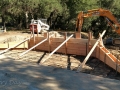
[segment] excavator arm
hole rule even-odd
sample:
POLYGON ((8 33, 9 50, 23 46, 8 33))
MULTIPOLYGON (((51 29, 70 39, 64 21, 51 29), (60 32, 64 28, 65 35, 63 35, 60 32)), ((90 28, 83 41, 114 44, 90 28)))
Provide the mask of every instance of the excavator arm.
POLYGON ((83 22, 84 18, 95 16, 101 16, 105 17, 105 18, 110 26, 119 34, 120 34, 120 25, 117 20, 112 14, 109 10, 105 10, 100 8, 101 9, 96 9, 86 11, 88 12, 83 12, 83 11, 78 14, 76 25, 76 31, 81 32, 83 22), (112 23, 113 23, 113 24, 112 25, 112 23))

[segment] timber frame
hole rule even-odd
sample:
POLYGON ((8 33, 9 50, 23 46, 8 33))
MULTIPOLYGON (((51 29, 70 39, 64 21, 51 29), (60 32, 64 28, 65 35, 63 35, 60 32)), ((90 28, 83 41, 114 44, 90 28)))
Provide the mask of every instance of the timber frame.
POLYGON ((44 63, 50 56, 56 52, 59 53, 67 54, 78 55, 86 56, 85 60, 83 62, 78 69, 78 71, 82 68, 87 61, 90 56, 95 57, 99 59, 120 73, 120 61, 113 55, 101 44, 102 40, 102 34, 98 40, 92 38, 92 35, 90 31, 88 35, 89 36, 88 39, 82 39, 80 33, 75 32, 75 37, 73 37, 73 34, 68 37, 67 38, 67 34, 65 31, 64 37, 56 37, 56 34, 50 35, 48 31, 48 33, 44 33, 44 36, 39 36, 38 33, 36 37, 35 34, 31 34, 31 37, 26 39, 25 40, 18 43, 19 42, 9 42, 4 44, 0 44, 0 49, 4 51, 1 51, 0 54, 3 54, 8 51, 12 49, 26 49, 28 50, 19 55, 19 58, 31 50, 33 50, 46 51, 50 53, 48 57, 44 60, 42 60, 42 63, 44 63), (97 45, 96 43, 97 41, 97 45))

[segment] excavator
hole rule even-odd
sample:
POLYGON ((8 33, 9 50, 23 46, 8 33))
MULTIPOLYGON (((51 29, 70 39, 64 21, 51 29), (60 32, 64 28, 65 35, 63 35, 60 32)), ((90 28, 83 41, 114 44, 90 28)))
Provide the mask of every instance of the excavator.
MULTIPOLYGON (((116 18, 114 16, 109 10, 105 10, 105 9, 100 8, 98 9, 89 10, 85 12, 83 12, 83 11, 78 14, 76 24, 76 30, 77 32, 81 32, 82 27, 84 19, 85 18, 91 17, 94 16, 103 16, 108 23, 112 28, 114 31, 115 29, 115 33, 116 31, 120 36, 120 25, 116 18)), ((112 42, 113 45, 120 45, 120 39, 119 38, 115 38, 112 42)))

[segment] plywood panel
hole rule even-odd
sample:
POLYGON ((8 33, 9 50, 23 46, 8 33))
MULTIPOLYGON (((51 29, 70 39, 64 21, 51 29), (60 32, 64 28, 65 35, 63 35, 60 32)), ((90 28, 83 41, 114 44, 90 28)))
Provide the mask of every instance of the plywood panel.
MULTIPOLYGON (((60 45, 62 42, 51 42, 51 46, 55 47, 60 45)), ((64 43, 64 45, 65 45, 65 44, 64 43)))
POLYGON ((49 48, 50 47, 43 47, 39 46, 41 47, 36 47, 36 50, 44 50, 42 51, 46 50, 45 51, 47 50, 48 52, 49 48))
MULTIPOLYGON (((55 48, 56 50, 56 47, 51 47, 52 52, 55 48)), ((60 47, 62 48, 58 48, 61 49, 65 49, 65 47, 60 47)))
POLYGON ((54 42, 61 42, 61 43, 65 41, 65 39, 63 38, 51 38, 51 43, 54 42))
MULTIPOLYGON (((108 55, 106 58, 106 64, 111 67, 115 70, 116 70, 116 64, 108 55)), ((118 70, 120 73, 120 66, 118 70)))
MULTIPOLYGON (((26 42, 22 44, 15 48, 25 48, 23 47, 28 48, 28 43, 26 42)), ((20 42, 10 42, 9 45, 9 47, 11 47, 19 43, 20 42)))
POLYGON ((0 44, 0 48, 8 48, 8 44, 7 43, 5 44, 0 44))
MULTIPOLYGON (((15 48, 28 48, 28 42, 25 42, 25 45, 24 43, 20 45, 17 47, 15 48)), ((11 47, 19 43, 20 42, 9 42, 9 47, 11 47)), ((0 48, 8 48, 8 44, 6 43, 4 44, 0 44, 0 48)))
POLYGON ((72 38, 66 43, 87 43, 88 41, 88 39, 76 39, 78 38, 74 39, 76 38, 72 38))
POLYGON ((80 50, 72 49, 68 49, 67 52, 69 54, 82 55, 86 55, 86 50, 80 50))
POLYGON ((94 45, 97 40, 95 39, 91 39, 90 42, 91 45, 94 45))
POLYGON ((80 48, 85 48, 86 50, 86 44, 82 44, 76 43, 77 44, 73 43, 67 43, 67 48, 72 49, 73 47, 73 49, 77 48, 82 49, 80 48))
POLYGON ((100 48, 97 46, 95 50, 96 52, 96 56, 95 57, 99 59, 100 53, 100 48))

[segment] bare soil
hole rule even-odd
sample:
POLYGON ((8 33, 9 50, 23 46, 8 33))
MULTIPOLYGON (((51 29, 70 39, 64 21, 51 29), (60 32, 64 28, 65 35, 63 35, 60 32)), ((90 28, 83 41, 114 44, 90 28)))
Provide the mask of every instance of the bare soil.
MULTIPOLYGON (((70 70, 72 70, 76 71, 79 65, 84 59, 86 57, 82 56, 70 55, 65 55, 57 53, 55 54, 47 61, 42 65, 50 66, 54 66, 57 67, 53 70, 59 69, 57 68, 62 68, 70 70)), ((88 61, 83 71, 82 72, 95 75, 109 78, 113 78, 119 80, 120 80, 120 74, 118 73, 114 70, 99 60, 95 58, 93 58, 91 57, 88 61)), ((49 53, 48 52, 32 51, 31 51, 23 56, 22 58, 18 59, 18 55, 24 51, 25 50, 13 50, 4 54, 5 56, 14 58, 14 60, 23 61, 30 63, 39 64, 40 64, 41 60, 47 57, 49 53)), ((25 38, 30 36, 31 35, 30 32, 10 31, 11 32, 1 33, 0 34, 0 43, 4 43, 8 41, 21 40, 25 38), (12 39, 9 38, 13 37, 12 38, 12 39)), ((115 55, 118 55, 119 51, 118 49, 107 47, 110 51, 111 52, 115 55)), ((85 34, 82 34, 83 39, 84 38, 87 38, 87 34, 83 33, 85 34)), ((62 35, 64 34, 60 32, 58 34, 62 35)), ((74 32, 70 32, 70 33, 67 34, 69 35, 74 32)), ((40 35, 42 35, 41 33, 40 35)))

